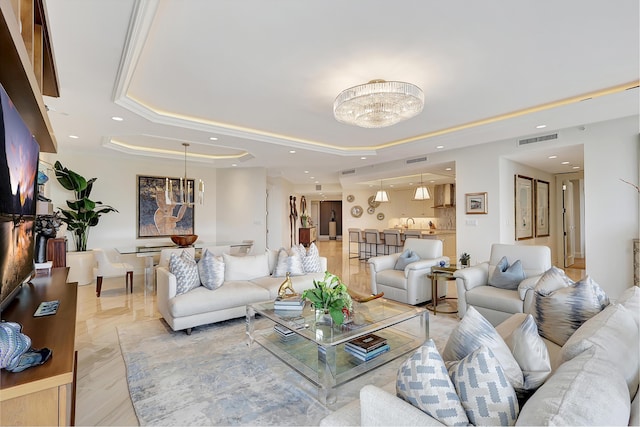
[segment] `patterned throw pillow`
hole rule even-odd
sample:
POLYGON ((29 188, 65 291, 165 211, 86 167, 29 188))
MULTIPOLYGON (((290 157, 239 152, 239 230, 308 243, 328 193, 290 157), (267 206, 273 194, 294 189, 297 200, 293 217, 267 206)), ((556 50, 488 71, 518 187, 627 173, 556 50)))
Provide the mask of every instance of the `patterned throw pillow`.
POLYGON ((289 272, 291 276, 303 275, 305 274, 300 255, 296 250, 288 251, 284 248, 280 248, 278 255, 278 258, 276 266, 274 270, 273 277, 285 277, 287 272, 289 272))
POLYGON ((403 270, 411 263, 419 261, 420 259, 419 255, 414 252, 414 251, 407 249, 400 255, 396 261, 394 268, 396 270, 403 270))
POLYGON ((553 292, 564 287, 571 286, 574 282, 566 274, 563 269, 553 266, 543 274, 536 284, 534 290, 543 295, 549 295, 553 292))
POLYGON ((468 425, 469 422, 444 363, 432 339, 429 339, 408 359, 403 363, 398 372, 396 384, 396 392, 398 396, 442 423, 448 425, 468 425))
POLYGON ((519 407, 515 391, 507 379, 500 363, 491 350, 485 346, 482 346, 463 359, 450 365, 449 372, 452 381, 469 420, 471 424, 484 426, 495 425, 514 425, 519 413, 519 407))
POLYGON ((322 272, 319 250, 315 243, 311 243, 302 261, 303 266, 305 273, 309 273, 322 272))
POLYGON ((505 341, 519 365, 522 371, 524 378, 524 389, 530 391, 535 390, 542 385, 551 372, 551 364, 548 350, 544 342, 540 336, 535 322, 533 316, 529 314, 521 324, 507 337, 505 337, 505 341))
POLYGON ((541 336, 562 347, 572 334, 586 321, 603 310, 609 303, 609 299, 599 285, 588 276, 580 281, 546 294, 541 293, 548 290, 547 281, 541 284, 542 291, 536 286, 534 296, 534 318, 541 336))
POLYGON ((483 345, 492 349, 495 356, 500 362, 509 381, 515 390, 524 390, 524 381, 522 372, 518 363, 512 354, 509 348, 502 338, 490 322, 485 319, 474 307, 470 306, 465 315, 451 334, 443 351, 442 356, 445 361, 457 361, 462 359, 483 345))
POLYGON ((183 251, 180 256, 179 256, 172 252, 169 263, 169 269, 172 274, 175 275, 177 284, 176 295, 179 295, 187 292, 199 286, 200 284, 197 265, 192 255, 187 251, 183 251))
POLYGON ((224 281, 224 269, 225 265, 222 257, 215 256, 212 252, 207 249, 206 248, 197 264, 199 276, 199 279, 202 285, 211 290, 214 290, 223 285, 224 281))
POLYGON ((516 260, 513 264, 509 265, 506 257, 502 257, 502 258, 497 265, 488 281, 488 285, 500 288, 514 290, 518 289, 518 286, 526 277, 520 260, 516 260))

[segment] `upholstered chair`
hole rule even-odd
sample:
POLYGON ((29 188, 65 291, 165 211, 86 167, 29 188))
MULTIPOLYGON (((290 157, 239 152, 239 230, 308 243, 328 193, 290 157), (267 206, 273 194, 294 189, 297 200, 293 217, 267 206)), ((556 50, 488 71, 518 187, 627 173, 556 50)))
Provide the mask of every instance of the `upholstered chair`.
MULTIPOLYGON (((449 258, 443 255, 443 246, 441 240, 432 240, 411 238, 406 240, 402 249, 403 254, 406 250, 412 250, 417 256, 418 260, 407 264, 406 266, 398 265, 398 260, 403 255, 399 253, 369 258, 371 282, 371 291, 373 295, 383 292, 386 298, 413 305, 423 303, 432 299, 430 274, 432 266, 439 265, 440 261, 449 262, 449 258)), ((446 286, 438 287, 438 296, 446 296, 446 286)))
POLYGON ((501 244, 492 244, 490 260, 471 267, 457 270, 454 274, 458 296, 458 314, 460 318, 464 317, 468 307, 472 306, 494 325, 498 325, 515 313, 527 312, 533 301, 533 288, 542 274, 552 267, 550 247, 544 246, 501 244), (492 279, 497 266, 505 256, 510 267, 519 259, 524 277, 513 290, 490 285, 492 279))
POLYGON ((403 244, 401 237, 400 229, 386 229, 383 230, 385 250, 385 254, 390 254, 393 249, 393 253, 396 253, 402 248, 403 244))
POLYGON ((105 250, 98 248, 92 250, 96 263, 96 267, 94 267, 93 272, 96 279, 96 296, 100 298, 103 278, 125 276, 125 293, 128 289, 133 294, 133 265, 126 263, 112 262, 109 258, 105 250))
POLYGON ((350 259, 354 258, 358 258, 362 259, 363 249, 363 245, 365 242, 362 234, 363 234, 362 230, 358 228, 348 228, 349 242, 349 257, 350 259), (357 250, 354 252, 351 244, 356 244, 357 250))

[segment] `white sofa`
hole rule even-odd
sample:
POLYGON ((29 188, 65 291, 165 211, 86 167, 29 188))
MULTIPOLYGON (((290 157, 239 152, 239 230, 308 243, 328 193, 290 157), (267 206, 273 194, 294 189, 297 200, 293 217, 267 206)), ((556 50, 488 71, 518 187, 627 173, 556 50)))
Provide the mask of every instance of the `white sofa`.
MULTIPOLYGON (((402 270, 393 269, 401 253, 397 253, 383 256, 373 257, 369 259, 371 282, 371 291, 374 295, 384 291, 385 298, 412 305, 423 303, 432 299, 431 294, 431 282, 430 275, 432 266, 438 265, 442 261, 449 263, 449 257, 443 256, 443 245, 441 240, 407 238, 401 252, 411 250, 419 256, 420 260, 409 264, 402 270)), ((446 296, 446 286, 439 286, 438 291, 439 296, 446 296)))
MULTIPOLYGON (((640 288, 631 287, 616 302, 584 323, 562 347, 544 339, 550 354, 552 373, 520 409, 516 425, 639 425, 640 403, 638 399, 639 342, 640 288)), ((364 386, 360 392, 360 399, 349 404, 323 419, 319 425, 326 426, 362 425, 367 426, 406 426, 443 425, 434 418, 395 395, 395 380, 382 388, 371 385, 364 386)), ((509 319, 495 328, 505 338, 523 321, 527 314, 513 314, 509 319)))
POLYGON ((492 244, 490 260, 468 268, 460 269, 455 272, 458 301, 458 314, 460 318, 464 317, 468 307, 472 306, 491 323, 495 326, 507 319, 513 314, 527 312, 533 301, 533 288, 542 274, 552 267, 550 248, 546 246, 499 244, 492 244), (489 285, 490 278, 502 257, 506 257, 510 265, 520 259, 524 272, 525 278, 519 285, 517 290, 503 289, 489 285))
MULTIPOLYGON (((259 255, 235 256, 223 253, 225 264, 225 280, 222 286, 214 290, 201 286, 176 296, 176 278, 165 265, 157 268, 157 303, 159 312, 170 327, 175 331, 184 330, 190 334, 193 327, 245 316, 247 304, 276 299, 279 288, 286 277, 271 277, 277 259, 277 251, 269 251, 259 255)), ((313 280, 322 280, 327 267, 327 258, 320 257, 321 272, 290 277, 297 293, 313 287, 313 280)))

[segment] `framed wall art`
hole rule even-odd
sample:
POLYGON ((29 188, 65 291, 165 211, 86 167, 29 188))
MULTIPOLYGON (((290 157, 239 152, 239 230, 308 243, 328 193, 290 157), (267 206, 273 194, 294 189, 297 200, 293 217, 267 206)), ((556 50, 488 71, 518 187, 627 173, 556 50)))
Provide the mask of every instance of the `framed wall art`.
POLYGON ((487 205, 487 195, 486 191, 481 193, 466 193, 465 196, 466 214, 488 214, 487 205))
POLYGON ((536 208, 535 215, 535 233, 536 237, 545 237, 550 235, 549 224, 549 182, 535 179, 535 204, 536 208))
POLYGON ((523 240, 533 238, 534 223, 533 204, 533 179, 522 175, 515 175, 515 192, 514 196, 515 212, 515 236, 516 240, 523 240))
MULTIPOLYGON (((167 237, 173 235, 194 234, 194 205, 179 203, 180 197, 180 186, 181 178, 137 176, 138 183, 138 209, 137 238, 158 237, 167 237)), ((194 179, 187 179, 186 188, 194 189, 194 179)))

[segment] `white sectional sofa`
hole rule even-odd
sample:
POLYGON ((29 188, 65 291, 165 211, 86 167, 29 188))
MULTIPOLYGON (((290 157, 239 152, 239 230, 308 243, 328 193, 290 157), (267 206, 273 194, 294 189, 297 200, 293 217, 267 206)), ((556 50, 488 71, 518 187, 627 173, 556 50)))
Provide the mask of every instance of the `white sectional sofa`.
MULTIPOLYGON (((272 277, 277 259, 277 251, 269 250, 259 255, 235 256, 223 253, 225 268, 225 280, 222 286, 214 290, 201 286, 176 296, 177 285, 176 278, 165 265, 157 268, 157 299, 158 309, 167 324, 175 331, 184 330, 190 334, 193 327, 245 316, 247 304, 270 300, 274 300, 285 277, 272 277)), ((297 293, 313 287, 313 280, 322 280, 327 267, 327 258, 320 257, 320 272, 290 277, 297 293)))
MULTIPOLYGON (((618 300, 580 326, 562 347, 543 339, 549 351, 552 373, 520 409, 515 425, 640 425, 640 404, 638 396, 639 368, 639 340, 640 288, 631 287, 618 300)), ((423 425, 439 426, 443 424, 409 403, 396 396, 396 386, 394 381, 381 388, 371 385, 364 386, 360 392, 360 399, 349 404, 323 419, 320 425, 326 426, 353 425, 376 426, 412 426, 423 425)), ((517 313, 495 328, 504 338, 521 324, 527 314, 517 313)))

